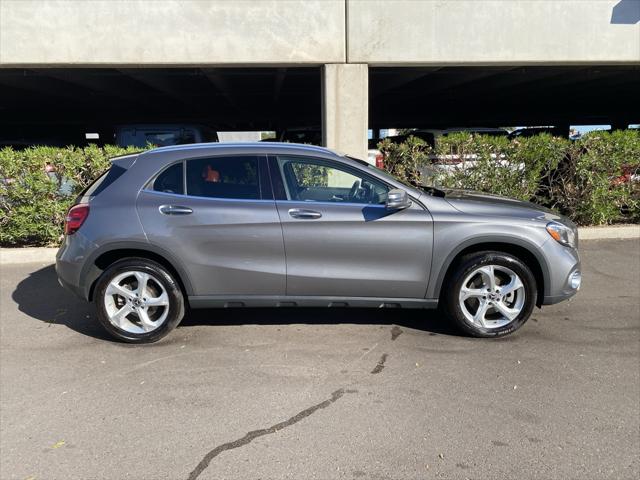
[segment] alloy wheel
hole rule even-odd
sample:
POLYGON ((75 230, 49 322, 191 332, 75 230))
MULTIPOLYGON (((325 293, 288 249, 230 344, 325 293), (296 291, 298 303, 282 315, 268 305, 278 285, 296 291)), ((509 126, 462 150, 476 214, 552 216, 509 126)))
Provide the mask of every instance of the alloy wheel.
POLYGON ((471 323, 479 327, 490 329, 501 328, 515 320, 521 313, 525 304, 525 288, 521 279, 512 269, 499 265, 485 265, 474 270, 464 279, 459 294, 459 305, 466 319, 471 323))
POLYGON ((141 271, 126 271, 114 277, 107 286, 104 297, 104 304, 109 321, 114 326, 129 333, 142 334, 151 332, 159 328, 167 319, 169 311, 169 297, 161 282, 154 275, 141 271))

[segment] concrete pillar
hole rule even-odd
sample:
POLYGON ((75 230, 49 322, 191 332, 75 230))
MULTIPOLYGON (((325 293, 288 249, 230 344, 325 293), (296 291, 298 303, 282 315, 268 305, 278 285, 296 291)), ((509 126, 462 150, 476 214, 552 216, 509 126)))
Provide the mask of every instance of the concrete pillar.
POLYGON ((322 98, 322 117, 323 145, 340 152, 365 160, 367 156, 368 102, 368 64, 328 64, 323 67, 322 98))

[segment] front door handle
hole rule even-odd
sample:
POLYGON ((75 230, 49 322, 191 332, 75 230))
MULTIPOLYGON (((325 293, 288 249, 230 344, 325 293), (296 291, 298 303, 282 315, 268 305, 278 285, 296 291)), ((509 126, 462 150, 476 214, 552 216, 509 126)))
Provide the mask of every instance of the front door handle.
POLYGON ((321 213, 317 211, 305 209, 292 208, 288 210, 289 215, 294 218, 301 219, 317 219, 322 217, 321 213))
POLYGON ((163 205, 159 207, 160 214, 169 215, 187 215, 193 213, 192 209, 188 207, 173 205, 163 205))

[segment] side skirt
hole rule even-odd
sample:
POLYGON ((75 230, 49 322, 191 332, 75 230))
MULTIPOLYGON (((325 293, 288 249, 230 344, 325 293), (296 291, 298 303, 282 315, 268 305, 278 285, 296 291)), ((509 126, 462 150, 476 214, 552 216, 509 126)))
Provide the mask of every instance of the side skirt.
POLYGON ((349 307, 372 308, 437 308, 439 299, 393 298, 365 297, 344 297, 304 296, 297 297, 289 296, 227 296, 188 296, 190 306, 195 309, 202 308, 269 307, 329 307, 340 308, 349 307))

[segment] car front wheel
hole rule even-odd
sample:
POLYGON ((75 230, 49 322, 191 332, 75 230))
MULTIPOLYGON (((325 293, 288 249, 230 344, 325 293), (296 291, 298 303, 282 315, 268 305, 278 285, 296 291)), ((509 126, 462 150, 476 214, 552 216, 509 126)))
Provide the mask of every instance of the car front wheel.
POLYGON ((463 332, 476 337, 492 337, 503 336, 513 332, 522 326, 529 318, 536 303, 537 291, 535 279, 529 268, 520 259, 505 253, 489 251, 474 253, 463 257, 454 269, 445 288, 444 300, 446 312, 450 318, 463 332))
POLYGON ((111 335, 121 340, 132 343, 152 343, 162 338, 178 325, 184 315, 184 299, 179 286, 174 278, 162 265, 144 258, 131 258, 118 261, 105 270, 96 285, 95 299, 99 321, 111 335))

